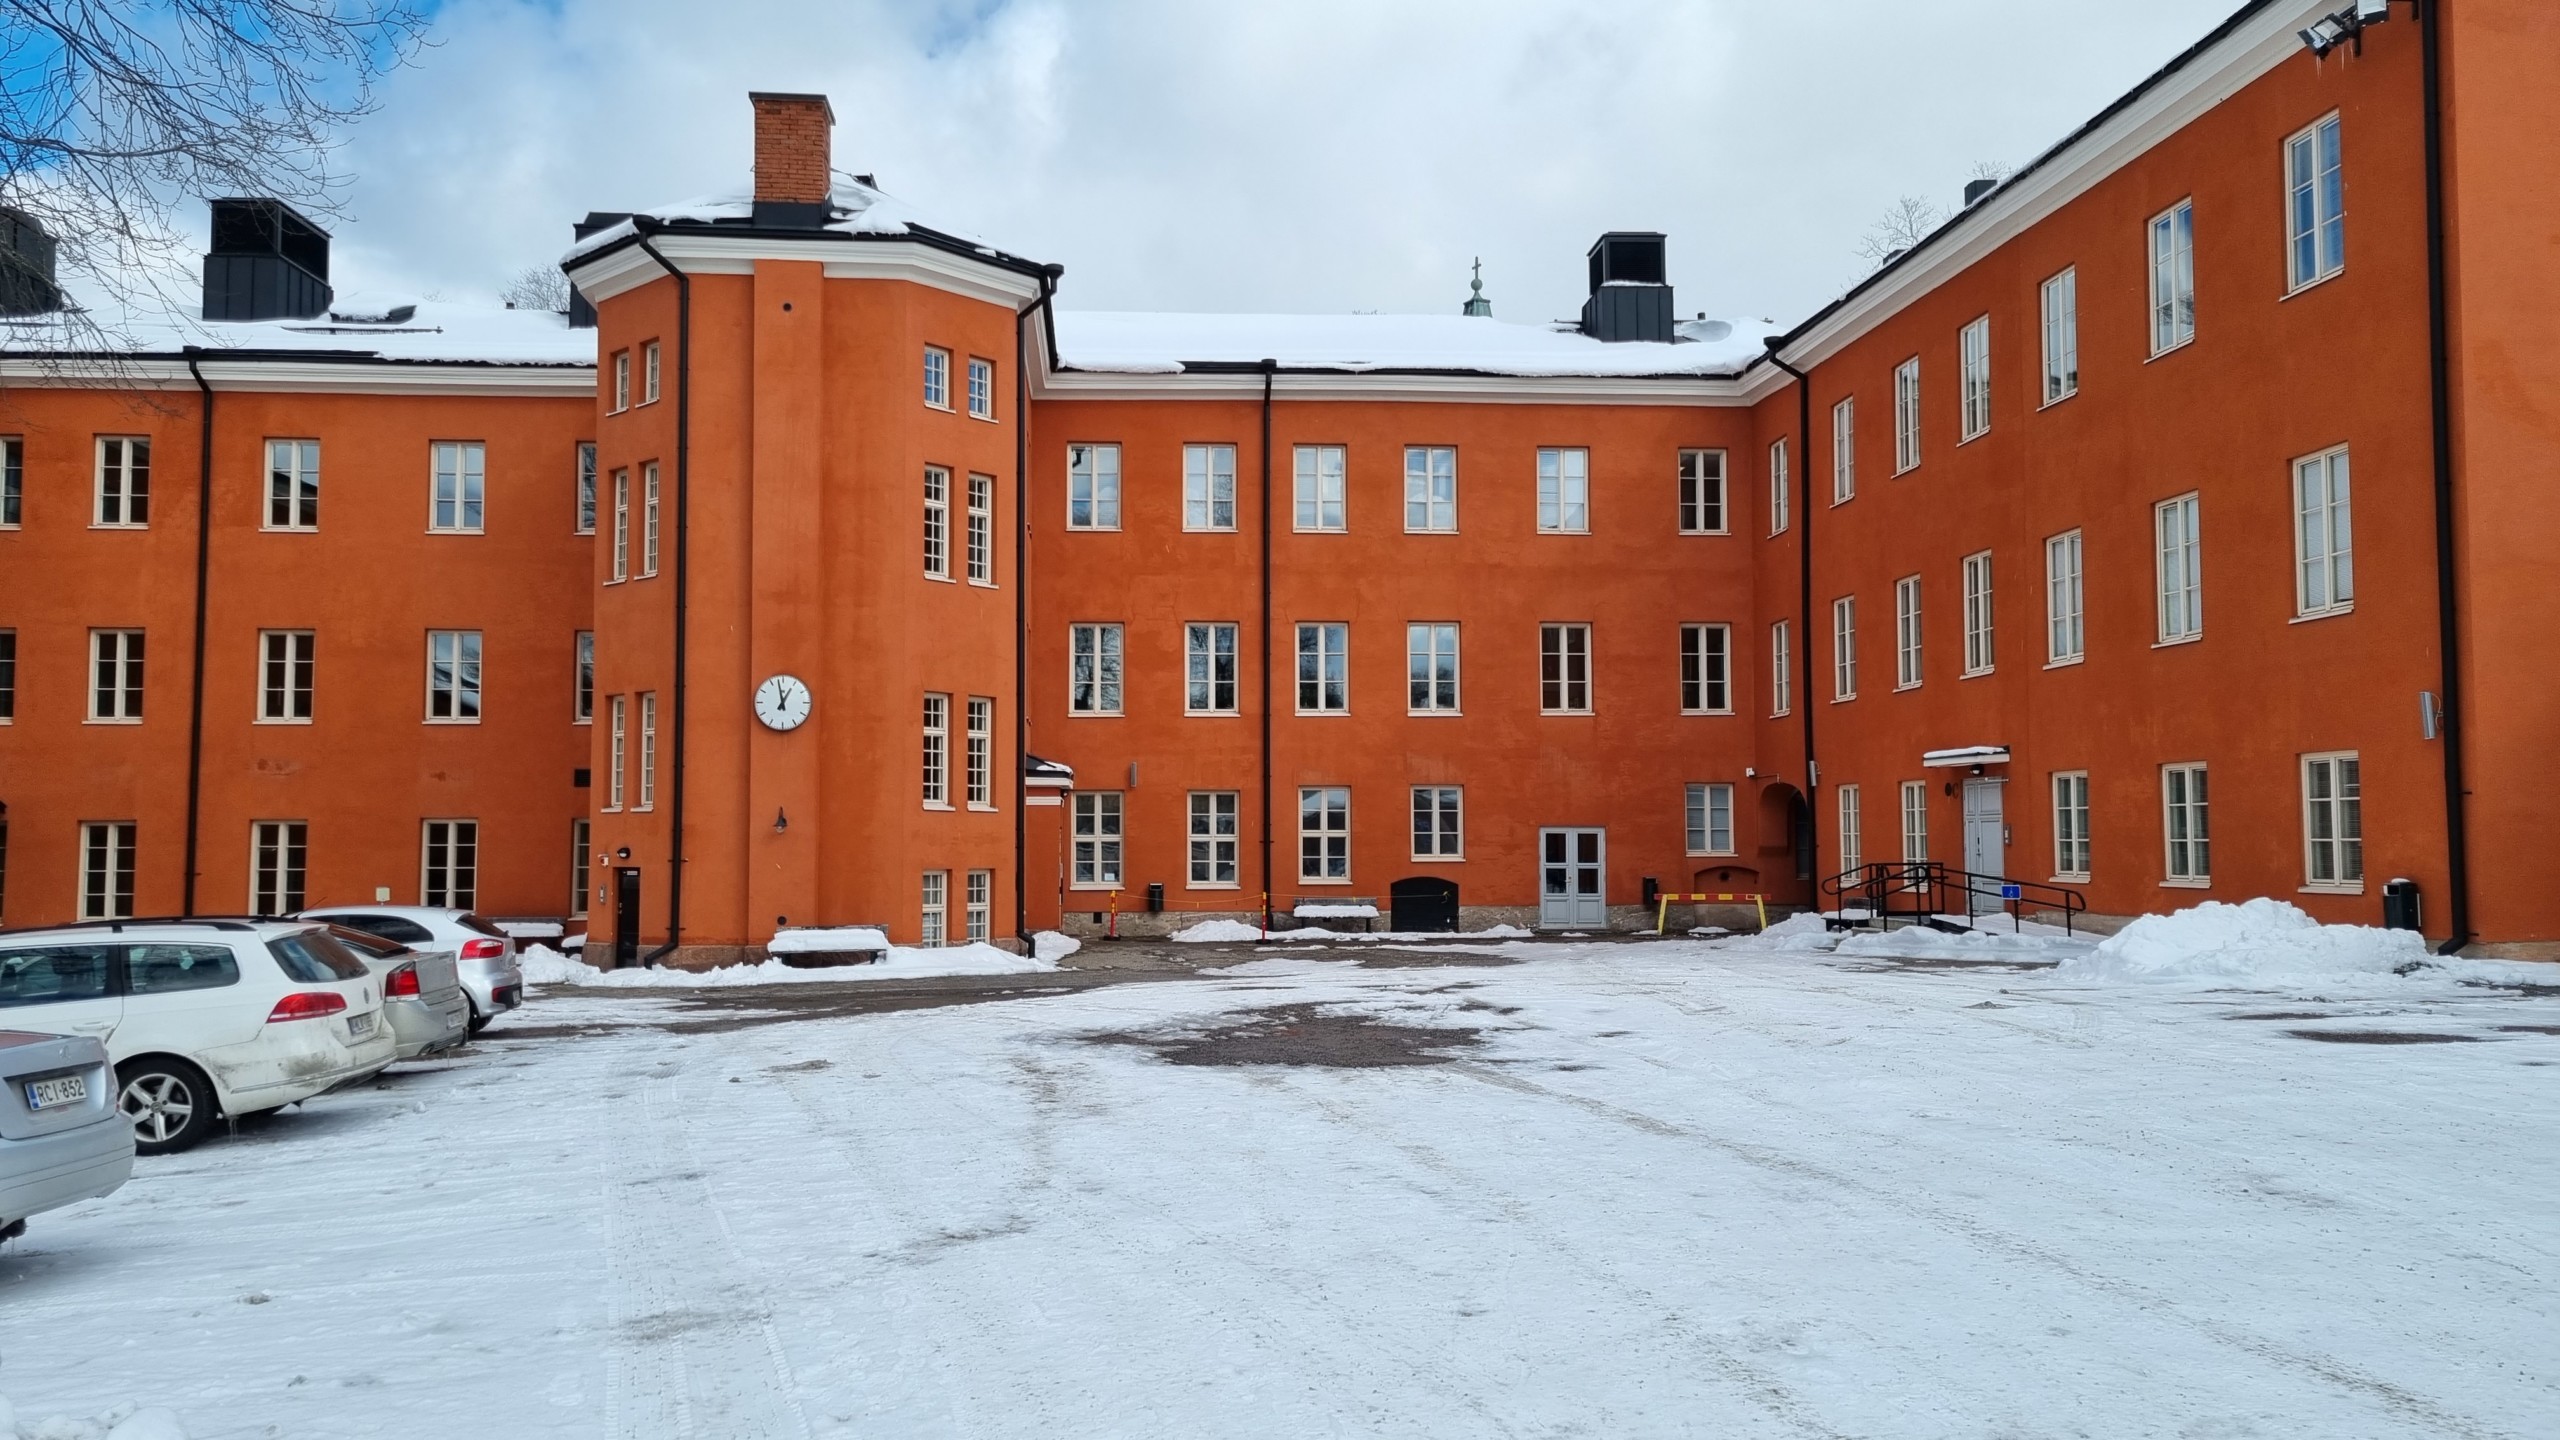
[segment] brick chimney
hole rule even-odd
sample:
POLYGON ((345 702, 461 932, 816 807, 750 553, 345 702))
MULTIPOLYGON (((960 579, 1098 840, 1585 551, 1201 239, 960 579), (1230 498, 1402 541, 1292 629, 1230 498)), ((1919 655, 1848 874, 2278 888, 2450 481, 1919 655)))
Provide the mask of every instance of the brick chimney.
POLYGON ((754 110, 754 221, 761 226, 815 228, 826 223, 831 186, 831 135, 834 118, 829 100, 820 94, 751 92, 749 98, 754 110))

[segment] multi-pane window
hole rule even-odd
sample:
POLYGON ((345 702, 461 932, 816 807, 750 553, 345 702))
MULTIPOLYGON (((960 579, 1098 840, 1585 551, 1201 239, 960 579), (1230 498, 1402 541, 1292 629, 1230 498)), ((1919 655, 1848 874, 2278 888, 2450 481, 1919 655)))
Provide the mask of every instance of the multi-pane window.
POLYGON ((1307 787, 1300 789, 1300 880, 1314 882, 1347 882, 1350 875, 1350 793, 1348 787, 1307 787))
POLYGON ((1456 451, 1454 447, 1407 447, 1405 471, 1405 529, 1410 532, 1454 532, 1457 527, 1457 498, 1456 451))
POLYGON ((15 723, 15 687, 17 656, 17 636, 14 629, 0 629, 0 724, 15 723))
POLYGON ((1719 714, 1731 712, 1730 661, 1730 627, 1723 624, 1685 624, 1681 626, 1680 695, 1683 713, 1719 714))
POLYGON ((1115 623, 1072 624, 1070 639, 1070 710, 1078 714, 1116 715, 1122 713, 1123 626, 1115 623))
POLYGON ((2075 394, 2078 386, 2077 355, 2076 268, 2067 268, 2042 283, 2041 292, 2042 346, 2043 370, 2042 403, 2049 404, 2075 394))
POLYGON ((307 821, 257 821, 252 827, 250 915, 276 917, 304 909, 307 854, 307 821))
POLYGON ((595 637, 593 631, 580 631, 575 633, 573 717, 576 723, 587 724, 592 722, 594 712, 595 684, 595 637))
POLYGON ((2352 608, 2354 589, 2348 450, 2342 446, 2294 462, 2297 613, 2306 617, 2352 608))
POLYGON ((949 380, 951 357, 948 351, 933 347, 925 347, 923 366, 923 402, 932 408, 950 409, 949 380))
POLYGON ((151 442, 147 437, 100 436, 97 440, 97 464, 93 521, 96 526, 140 528, 148 524, 150 492, 151 442))
POLYGON ((2163 643, 2194 638, 2201 634, 2200 521, 2198 496, 2191 494, 2157 504, 2155 514, 2158 639, 2163 643))
POLYGON ((1857 692, 1856 606, 1854 597, 1839 597, 1832 604, 1834 659, 1834 701, 1853 700, 1857 692))
POLYGON ((949 695, 929 693, 922 697, 921 799, 926 807, 949 808, 947 778, 949 735, 949 695))
POLYGON ((2192 201, 2182 201, 2149 222, 2151 347, 2155 355, 2194 339, 2196 312, 2192 201))
POLYGON ((1579 448, 1541 448, 1537 454, 1537 528, 1544 533, 1588 533, 1589 483, 1588 450, 1579 448))
POLYGON ((656 575, 659 567, 661 496, 661 472, 658 462, 649 462, 642 467, 642 536, 639 574, 644 578, 656 575))
POLYGON ((1895 425, 1895 468, 1897 474, 1916 468, 1921 459, 1920 361, 1915 355, 1901 363, 1894 372, 1895 425))
POLYGON ((606 803, 603 808, 610 811, 619 811, 624 807, 627 763, 627 696, 615 695, 609 700, 609 761, 606 803))
POLYGON ((2339 116, 2332 114, 2289 139, 2286 146, 2290 283, 2297 288, 2337 273, 2343 266, 2343 186, 2339 116))
POLYGON ((570 882, 566 914, 573 918, 586 916, 589 910, 589 853, 591 849, 591 820, 581 817, 571 820, 570 882))
POLYGON ((1686 848, 1689 855, 1721 855, 1734 853, 1733 818, 1733 786, 1726 783, 1691 783, 1686 786, 1686 848))
POLYGON ((1960 365, 1960 430, 1962 439, 1971 440, 1988 431, 1991 421, 1991 398, 1989 317, 1979 317, 1962 328, 1959 335, 1960 365))
POLYGON ((654 808, 657 750, 657 698, 655 692, 643 692, 638 695, 638 731, 637 778, 635 810, 646 811, 654 808))
POLYGON ((426 719, 433 722, 476 723, 480 720, 482 635, 479 631, 429 631, 428 635, 426 719))
POLYGON ((941 467, 927 466, 924 471, 923 528, 922 543, 923 565, 925 576, 946 579, 950 577, 949 516, 949 472, 941 467))
POLYGON ((1776 535, 1787 530, 1791 522, 1791 504, 1788 449, 1786 439, 1781 438, 1771 444, 1768 450, 1769 512, 1769 534, 1776 535))
POLYGON ((628 471, 618 469, 612 476, 612 528, 609 581, 622 581, 627 577, 629 560, 629 517, 630 503, 628 471))
POLYGON ((2054 879, 2086 881, 2091 873, 2089 777, 2086 772, 2056 772, 2052 777, 2054 879))
POLYGON ((1236 528, 1236 448, 1228 444, 1190 444, 1184 448, 1184 529, 1195 531, 1227 531, 1236 528))
POLYGON ((966 508, 966 577, 971 583, 992 584, 994 580, 994 504, 995 480, 992 476, 973 473, 967 477, 966 508))
POLYGON ((1457 859, 1463 857, 1463 791, 1458 786, 1417 786, 1411 790, 1412 859, 1457 859))
POLYGON ((921 896, 919 942, 920 948, 942 948, 947 942, 947 912, 949 871, 929 870, 921 873, 921 896))
POLYGON ((2085 646, 2082 532, 2076 529, 2049 538, 2046 544, 2046 562, 2048 634, 2048 663, 2058 664, 2081 660, 2085 646))
POLYGON ((138 629, 100 629, 91 631, 91 675, 89 721, 132 722, 142 719, 144 692, 145 633, 138 629))
POLYGON ((628 408, 630 401, 631 362, 629 351, 617 351, 612 358, 612 411, 618 412, 628 408))
POLYGON ((1123 796, 1116 792, 1075 793, 1072 797, 1071 882, 1076 888, 1115 888, 1121 883, 1123 840, 1123 796))
POLYGON ((965 802, 973 809, 992 808, 992 767, 994 700, 990 697, 972 697, 965 701, 964 771, 965 802))
POLYGON ((1845 397, 1832 408, 1832 500, 1835 505, 1855 498, 1855 426, 1854 397, 1845 397))
POLYGON ((2360 760, 2355 752, 2305 755, 2302 762, 2307 884, 2311 886, 2361 889, 2364 878, 2361 829, 2360 760))
POLYGON ((1928 860, 1928 842, 1927 781, 1905 781, 1900 786, 1901 814, 1901 858, 1908 863, 1928 860))
POLYGON ((1118 529, 1120 524, 1120 447, 1116 444, 1077 444, 1069 446, 1068 525, 1071 529, 1118 529))
POLYGON ((2161 771, 2164 814, 2165 876, 2170 882, 2202 884, 2210 880, 2210 862, 2207 767, 2200 763, 2164 765, 2161 771))
POLYGON ((258 719, 261 723, 308 723, 313 717, 313 690, 316 635, 310 630, 281 631, 272 630, 260 632, 260 677, 258 719))
POLYGON ((1923 643, 1921 578, 1915 575, 1902 578, 1896 582, 1896 687, 1905 689, 1921 685, 1923 678, 1923 643))
POLYGON ((316 530, 320 447, 317 440, 270 439, 267 443, 268 483, 264 528, 271 530, 316 530))
POLYGON ((984 943, 990 940, 994 871, 979 869, 966 872, 964 898, 964 941, 968 943, 984 943))
POLYGON ((1456 713, 1460 707, 1459 670, 1459 626, 1451 622, 1415 622, 1408 625, 1408 710, 1413 713, 1456 713))
POLYGON ((992 361, 979 357, 971 357, 967 363, 967 388, 968 412, 971 416, 982 419, 993 419, 995 415, 994 366, 992 361))
POLYGON ((1591 682, 1590 625, 1574 623, 1541 624, 1541 710, 1546 713, 1587 713, 1592 709, 1591 682))
POLYGON ((1343 623, 1315 622, 1296 625, 1298 672, 1296 709, 1301 713, 1342 713, 1348 710, 1348 625, 1343 623))
POLYGON ((477 901, 478 824, 473 819, 426 820, 423 825, 420 904, 428 906, 471 910, 477 901))
POLYGON ((1195 622, 1185 625, 1186 714, 1232 714, 1238 710, 1238 653, 1239 627, 1233 623, 1195 622))
POLYGON ((1965 557, 1962 563, 1965 660, 1964 674, 1971 676, 1990 672, 1994 667, 1994 618, 1992 554, 1986 551, 1965 557))
POLYGON ((1860 787, 1854 784, 1836 786, 1837 823, 1835 831, 1839 870, 1844 874, 1861 869, 1863 864, 1860 787))
POLYGON ((643 346, 642 404, 653 403, 659 400, 661 393, 662 360, 660 342, 653 340, 643 346))
POLYGON ((1341 445, 1302 445, 1295 448, 1294 529, 1301 531, 1342 531, 1347 529, 1347 450, 1341 445))
POLYGON ((1680 452, 1679 487, 1679 529, 1685 534, 1718 534, 1726 532, 1725 452, 1717 450, 1685 449, 1680 452))
POLYGON ((1188 795, 1188 884, 1193 887, 1230 887, 1239 883, 1239 794, 1233 791, 1198 791, 1188 795))
POLYGON ((1782 620, 1773 623, 1770 630, 1771 696, 1771 716, 1782 716, 1790 713, 1792 708, 1792 668, 1791 641, 1789 622, 1782 620))
POLYGON ((86 822, 81 825, 81 920, 107 920, 132 918, 135 912, 135 868, 138 825, 129 821, 109 822, 86 822))
POLYGON ((581 442, 576 448, 575 534, 592 534, 596 526, 598 503, 598 470, 597 447, 594 442, 581 442))
POLYGON ((431 511, 430 530, 475 533, 485 529, 485 445, 477 441, 441 441, 432 443, 431 511))
POLYGON ((23 438, 14 436, 0 437, 0 528, 15 528, 22 524, 24 471, 23 458, 23 438))

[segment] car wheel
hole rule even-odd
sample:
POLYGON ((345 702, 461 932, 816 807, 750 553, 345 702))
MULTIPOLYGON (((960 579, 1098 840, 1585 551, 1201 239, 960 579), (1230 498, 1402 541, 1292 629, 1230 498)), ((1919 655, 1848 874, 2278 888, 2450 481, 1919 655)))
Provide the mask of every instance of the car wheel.
POLYGON ((475 999, 467 999, 469 1018, 467 1025, 467 1035, 476 1036, 488 1026, 492 1017, 482 1010, 475 999))
POLYGON ((218 1105, 210 1083, 198 1068, 181 1060, 155 1057, 131 1060, 118 1068, 119 1108, 133 1127, 138 1155, 175 1153, 195 1145, 209 1133, 217 1117, 218 1105))

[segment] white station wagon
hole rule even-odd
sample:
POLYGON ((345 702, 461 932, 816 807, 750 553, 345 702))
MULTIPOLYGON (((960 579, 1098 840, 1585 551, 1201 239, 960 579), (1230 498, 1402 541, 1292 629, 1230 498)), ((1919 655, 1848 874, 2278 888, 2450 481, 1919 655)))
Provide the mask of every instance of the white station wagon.
POLYGON ((118 1106, 132 1125, 139 1154, 181 1151, 205 1137, 220 1118, 282 1107, 373 1076, 394 1061, 397 1042, 383 1014, 383 983, 321 926, 306 922, 191 919, 100 922, 47 929, 0 931, 0 1028, 94 1037, 105 1045, 114 1070, 118 1106))

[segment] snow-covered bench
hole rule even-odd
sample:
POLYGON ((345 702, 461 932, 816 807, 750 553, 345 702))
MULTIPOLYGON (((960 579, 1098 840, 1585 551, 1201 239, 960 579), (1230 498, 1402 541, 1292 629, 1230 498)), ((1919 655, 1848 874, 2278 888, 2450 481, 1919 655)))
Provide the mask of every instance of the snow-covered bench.
POLYGON ((1362 897, 1346 897, 1336 900, 1313 901, 1301 899, 1290 911, 1292 918, 1302 921, 1317 921, 1355 919, 1363 921, 1363 931, 1369 930, 1380 914, 1373 900, 1362 897))
POLYGON ((817 968, 851 964, 875 963, 884 957, 890 946, 884 929, 869 926, 787 928, 773 936, 764 947, 769 955, 794 968, 817 968))

